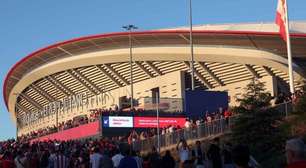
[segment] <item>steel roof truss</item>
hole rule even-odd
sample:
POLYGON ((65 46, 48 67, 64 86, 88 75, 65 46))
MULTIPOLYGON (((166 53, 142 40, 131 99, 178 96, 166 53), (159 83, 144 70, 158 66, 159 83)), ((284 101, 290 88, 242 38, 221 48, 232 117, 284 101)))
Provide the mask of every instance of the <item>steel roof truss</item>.
POLYGON ((126 85, 129 85, 129 82, 124 78, 116 71, 115 72, 115 68, 114 70, 110 65, 106 64, 103 64, 105 68, 106 68, 118 78, 126 85))
MULTIPOLYGON (((91 84, 90 84, 88 79, 78 72, 77 70, 74 69, 66 71, 68 74, 76 80, 94 95, 97 94, 99 94, 92 88, 96 88, 91 84)), ((99 90, 98 91, 99 93, 99 90)))
POLYGON ((135 61, 135 64, 145 73, 151 78, 152 78, 155 76, 149 72, 140 62, 135 61))
MULTIPOLYGON (((200 79, 202 83, 205 83, 203 84, 209 88, 209 89, 213 88, 212 84, 209 83, 207 79, 206 79, 195 69, 194 68, 194 72, 196 76, 200 79)), ((190 67, 191 67, 189 62, 188 61, 184 61, 184 63, 186 66, 187 67, 190 69, 190 67)))
POLYGON ((220 86, 224 86, 224 83, 211 71, 207 65, 204 64, 206 63, 197 62, 203 70, 205 70, 211 78, 213 78, 220 86))
POLYGON ((260 78, 259 74, 255 71, 251 65, 247 64, 243 65, 245 66, 247 70, 251 73, 254 78, 260 78))
POLYGON ((121 85, 120 82, 119 82, 113 77, 104 69, 101 67, 97 65, 95 65, 96 68, 107 77, 117 85, 118 87, 122 87, 122 83, 121 85))
POLYGON ((39 86, 33 84, 29 87, 32 89, 43 97, 50 102, 52 102, 56 99, 54 98, 48 93, 39 87, 39 86))
POLYGON ((190 43, 190 40, 182 34, 179 35, 179 36, 184 39, 187 43, 190 43))
POLYGON ((263 68, 266 72, 268 74, 271 76, 275 76, 275 75, 270 68, 269 68, 265 66, 263 66, 263 68))
POLYGON ((17 108, 22 111, 26 113, 30 112, 30 110, 18 103, 16 103, 16 108, 17 108))
POLYGON ((73 55, 73 54, 59 46, 58 48, 57 46, 58 49, 62 51, 71 56, 73 55))
POLYGON ((72 95, 75 93, 73 92, 65 86, 59 81, 53 77, 51 76, 47 76, 49 77, 45 78, 48 82, 52 84, 55 88, 59 90, 64 94, 67 96, 69 96, 69 94, 72 95))
POLYGON ((158 68, 154 66, 151 62, 147 61, 144 62, 156 73, 160 76, 162 75, 162 72, 158 69, 156 69, 158 68))
POLYGON ((29 103, 37 109, 40 110, 38 109, 42 109, 43 106, 39 104, 39 103, 35 101, 31 98, 25 94, 23 93, 18 94, 29 103))

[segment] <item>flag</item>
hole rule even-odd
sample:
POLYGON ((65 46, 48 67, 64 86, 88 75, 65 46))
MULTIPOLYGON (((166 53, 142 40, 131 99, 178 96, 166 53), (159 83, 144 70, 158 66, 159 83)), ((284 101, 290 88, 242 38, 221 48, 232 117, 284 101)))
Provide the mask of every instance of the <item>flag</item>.
POLYGON ((287 18, 286 11, 287 13, 286 8, 286 0, 278 0, 277 11, 276 15, 276 19, 275 21, 278 26, 279 26, 279 30, 280 34, 284 41, 287 41, 286 34, 287 33, 286 26, 287 19, 286 16, 287 18))
POLYGON ((293 72, 292 57, 290 40, 289 29, 289 20, 288 15, 287 0, 278 0, 277 12, 275 21, 276 23, 279 27, 279 31, 281 36, 286 43, 287 45, 288 62, 289 80, 290 90, 291 94, 294 94, 294 79, 293 72))

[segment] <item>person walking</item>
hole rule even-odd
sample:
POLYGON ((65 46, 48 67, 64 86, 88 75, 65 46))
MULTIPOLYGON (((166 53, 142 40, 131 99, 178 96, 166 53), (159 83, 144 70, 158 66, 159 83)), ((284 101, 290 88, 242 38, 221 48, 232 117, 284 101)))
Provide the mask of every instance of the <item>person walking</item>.
POLYGON ((250 158, 250 152, 248 147, 244 145, 237 145, 232 151, 232 155, 233 161, 236 167, 237 168, 253 168, 249 166, 250 158))
POLYGON ((160 156, 155 147, 153 145, 151 153, 149 155, 149 164, 151 168, 160 168, 161 165, 161 161, 160 156))
POLYGON ((219 144, 219 138, 215 138, 213 141, 213 143, 211 144, 207 153, 208 157, 208 159, 210 159, 212 163, 213 168, 222 168, 222 161, 220 149, 219 144))
POLYGON ((169 150, 167 150, 165 154, 162 158, 161 163, 161 167, 164 168, 175 168, 175 161, 171 154, 169 150))
POLYGON ((27 166, 27 159, 21 150, 19 150, 18 152, 17 150, 17 155, 14 160, 14 161, 16 168, 26 168, 27 166))
POLYGON ((121 153, 124 153, 119 151, 122 151, 122 146, 120 143, 119 148, 119 150, 116 150, 116 154, 112 157, 113 165, 115 168, 117 168, 119 165, 122 158, 124 158, 124 155, 121 153))
POLYGON ((225 144, 222 152, 223 156, 223 158, 224 168, 235 168, 232 158, 232 144, 228 142, 228 143, 225 144))
POLYGON ((192 157, 197 168, 201 168, 204 167, 205 153, 203 149, 202 148, 201 143, 200 141, 196 141, 195 146, 195 147, 192 151, 192 157))
POLYGON ((177 150, 179 154, 180 163, 180 167, 183 167, 184 166, 184 162, 189 160, 189 153, 190 151, 186 141, 187 140, 181 139, 178 143, 176 147, 177 150))
POLYGON ((102 155, 98 152, 100 152, 98 147, 95 147, 93 151, 93 153, 94 154, 90 155, 90 168, 99 168, 101 167, 102 155))
POLYGON ((118 168, 138 168, 137 165, 137 163, 135 159, 131 156, 131 152, 130 147, 131 146, 127 145, 124 148, 124 158, 121 159, 119 164, 118 168))
POLYGON ((300 139, 298 138, 294 138, 296 139, 291 139, 286 142, 286 146, 285 148, 286 152, 286 156, 288 165, 287 168, 306 168, 305 150, 305 146, 304 142, 300 139))

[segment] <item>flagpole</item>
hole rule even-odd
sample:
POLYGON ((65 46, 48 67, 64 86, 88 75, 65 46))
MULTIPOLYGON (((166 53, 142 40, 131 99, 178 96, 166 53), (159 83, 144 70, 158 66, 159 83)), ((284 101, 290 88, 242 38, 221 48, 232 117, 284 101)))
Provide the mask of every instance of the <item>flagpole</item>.
POLYGON ((191 71, 191 87, 192 91, 195 90, 195 79, 194 74, 195 74, 194 70, 195 72, 194 65, 194 57, 193 40, 193 31, 192 14, 192 0, 189 0, 189 16, 190 30, 189 34, 190 38, 189 40, 190 44, 190 48, 191 52, 190 51, 191 57, 191 63, 190 67, 191 71))
POLYGON ((293 74, 292 59, 291 47, 290 34, 289 24, 288 9, 287 0, 285 0, 285 8, 286 12, 285 10, 286 18, 286 29, 287 49, 288 59, 289 75, 289 81, 290 91, 293 96, 295 92, 294 89, 294 78, 293 74))

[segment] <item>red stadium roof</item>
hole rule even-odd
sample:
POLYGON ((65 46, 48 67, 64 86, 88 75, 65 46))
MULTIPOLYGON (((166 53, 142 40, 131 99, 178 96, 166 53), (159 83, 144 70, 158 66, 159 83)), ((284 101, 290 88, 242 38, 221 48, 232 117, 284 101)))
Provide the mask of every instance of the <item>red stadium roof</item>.
MULTIPOLYGON (((31 64, 30 60, 31 58, 40 57, 40 54, 55 48, 65 45, 80 42, 88 40, 106 38, 111 39, 115 37, 121 37, 128 38, 129 32, 120 32, 118 33, 111 33, 95 35, 82 37, 69 40, 57 43, 38 50, 28 55, 19 61, 10 69, 5 78, 3 90, 3 94, 6 106, 7 104, 9 93, 14 86, 18 82, 13 82, 9 84, 9 79, 15 75, 14 73, 17 73, 17 69, 21 67, 27 63, 31 64)), ((234 31, 224 30, 220 31, 206 30, 193 30, 195 36, 200 34, 203 35, 220 35, 238 37, 245 36, 249 37, 254 46, 256 46, 256 41, 254 41, 250 38, 256 36, 271 37, 278 38, 274 42, 282 46, 282 49, 285 50, 286 49, 284 43, 279 36, 279 34, 275 32, 267 32, 245 31, 234 31)), ((168 35, 175 36, 184 34, 188 34, 190 32, 187 30, 158 30, 154 31, 146 31, 132 32, 132 34, 138 37, 145 35, 152 35, 152 37, 162 38, 161 35, 168 35)), ((301 38, 303 39, 302 43, 296 44, 293 38, 293 45, 295 44, 299 46, 301 44, 306 44, 306 33, 292 33, 291 37, 298 39, 301 38)), ((300 54, 302 53, 304 58, 306 58, 306 48, 298 53, 300 54)), ((20 77, 21 77, 28 72, 27 69, 23 69, 22 73, 20 77)), ((41 60, 40 64, 46 63, 45 60, 41 60)), ((267 51, 268 50, 272 48, 267 47, 267 51)), ((51 62, 54 60, 48 61, 46 62, 51 62)), ((18 79, 21 78, 14 77, 18 79)))

